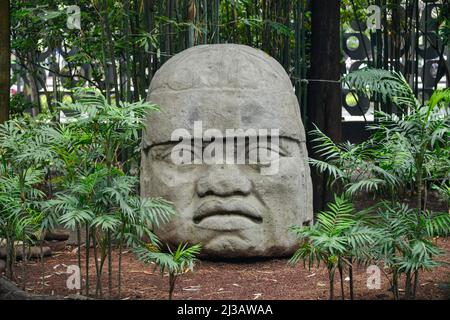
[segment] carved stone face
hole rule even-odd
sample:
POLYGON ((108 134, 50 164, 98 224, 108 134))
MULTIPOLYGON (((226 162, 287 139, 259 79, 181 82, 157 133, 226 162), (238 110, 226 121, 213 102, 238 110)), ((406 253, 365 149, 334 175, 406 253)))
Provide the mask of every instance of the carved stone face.
MULTIPOLYGON (((141 183, 142 197, 161 197, 172 202, 180 214, 155 231, 162 241, 174 245, 183 242, 203 244, 203 254, 218 257, 259 257, 282 256, 290 254, 296 249, 296 241, 288 232, 288 226, 308 224, 312 219, 312 189, 306 149, 304 129, 300 118, 299 107, 289 79, 283 68, 273 59, 260 50, 240 45, 226 44, 199 46, 184 51, 167 61, 155 75, 152 81, 148 100, 159 105, 162 111, 149 114, 143 140, 141 183), (275 174, 261 175, 262 164, 174 164, 170 156, 172 149, 177 143, 170 140, 175 129, 185 129, 193 134, 196 121, 201 121, 203 130, 215 129, 225 133, 227 129, 279 129, 278 169, 275 174)), ((201 157, 202 150, 192 148, 193 157, 201 157)))

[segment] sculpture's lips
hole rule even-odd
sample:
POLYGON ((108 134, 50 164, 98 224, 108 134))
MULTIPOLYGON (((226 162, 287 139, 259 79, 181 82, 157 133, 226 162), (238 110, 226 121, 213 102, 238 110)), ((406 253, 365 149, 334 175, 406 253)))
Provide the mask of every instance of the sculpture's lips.
MULTIPOLYGON (((248 219, 255 223, 262 223, 262 217, 258 211, 251 205, 244 201, 240 200, 210 200, 200 205, 196 211, 193 218, 194 223, 198 224, 207 218, 218 217, 223 217, 222 222, 226 222, 226 219, 236 217, 243 217, 248 219)), ((228 228, 225 225, 224 228, 228 228)))

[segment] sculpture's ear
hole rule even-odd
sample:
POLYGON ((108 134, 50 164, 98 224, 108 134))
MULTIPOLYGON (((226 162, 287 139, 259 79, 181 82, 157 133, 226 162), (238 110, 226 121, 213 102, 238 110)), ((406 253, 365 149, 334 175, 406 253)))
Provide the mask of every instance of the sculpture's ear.
POLYGON ((141 148, 143 152, 147 153, 151 145, 147 138, 145 131, 145 129, 144 128, 141 144, 141 148))
POLYGON ((153 160, 150 153, 150 149, 151 145, 146 145, 146 148, 143 144, 141 155, 140 174, 140 196, 144 198, 152 195, 153 176, 151 173, 151 163, 153 160))

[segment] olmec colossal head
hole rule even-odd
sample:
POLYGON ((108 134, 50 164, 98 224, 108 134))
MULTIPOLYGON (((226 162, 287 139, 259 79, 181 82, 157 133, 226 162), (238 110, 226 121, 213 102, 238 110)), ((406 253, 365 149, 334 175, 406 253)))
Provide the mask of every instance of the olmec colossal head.
POLYGON ((241 45, 224 44, 193 47, 178 54, 165 63, 155 75, 151 84, 148 100, 159 105, 162 111, 149 114, 143 140, 141 183, 142 197, 161 197, 174 203, 179 215, 155 231, 162 241, 175 245, 181 242, 198 243, 203 244, 203 254, 215 257, 259 257, 282 256, 290 254, 296 249, 296 241, 288 232, 288 227, 293 224, 302 225, 310 223, 312 219, 312 190, 305 141, 305 134, 299 111, 299 106, 288 76, 280 64, 262 51, 241 45), (270 157, 251 157, 266 152, 270 157))

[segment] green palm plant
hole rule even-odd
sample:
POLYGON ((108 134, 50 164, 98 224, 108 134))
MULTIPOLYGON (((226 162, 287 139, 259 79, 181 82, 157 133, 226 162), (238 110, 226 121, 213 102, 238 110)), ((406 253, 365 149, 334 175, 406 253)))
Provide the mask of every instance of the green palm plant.
POLYGON ((159 265, 160 272, 163 277, 166 271, 169 273, 169 300, 172 300, 174 290, 177 278, 188 271, 192 271, 197 258, 195 257, 201 252, 201 245, 199 244, 193 245, 189 247, 188 244, 180 244, 174 252, 169 247, 168 249, 169 253, 161 252, 159 248, 153 244, 142 244, 140 247, 136 247, 134 251, 139 260, 147 264, 150 263, 154 263, 156 269, 159 265))
MULTIPOLYGON (((122 253, 124 245, 131 247, 139 245, 138 239, 147 238, 152 244, 158 244, 159 241, 152 231, 152 228, 158 227, 162 224, 168 222, 173 215, 175 215, 175 211, 171 203, 159 198, 141 198, 138 193, 137 187, 139 184, 138 177, 122 175, 115 178, 111 186, 104 189, 103 198, 109 201, 111 210, 116 213, 119 224, 115 230, 112 230, 112 235, 114 240, 118 241, 119 253, 119 269, 118 273, 119 279, 119 298, 121 293, 121 277, 122 253)), ((95 219, 92 224, 95 225, 95 219)), ((99 223, 102 223, 99 218, 99 223)))
POLYGON ((326 173, 328 177, 328 181, 331 187, 334 187, 336 191, 341 191, 347 198, 351 199, 360 192, 381 192, 383 191, 392 192, 399 184, 398 178, 393 174, 379 165, 374 159, 375 151, 372 146, 372 141, 357 144, 353 144, 349 142, 339 143, 334 142, 316 127, 310 134, 312 138, 311 143, 314 144, 314 148, 320 159, 309 159, 310 165, 321 173, 326 173))
POLYGON ((45 198, 45 194, 40 190, 36 186, 43 181, 43 176, 42 172, 36 171, 26 173, 24 181, 20 181, 19 177, 9 176, 3 170, 2 175, 0 178, 0 237, 6 239, 8 275, 9 278, 13 278, 13 270, 17 247, 15 243, 20 240, 22 243, 21 254, 23 262, 22 279, 25 279, 26 247, 32 244, 35 235, 39 233, 42 216, 40 210, 40 204, 45 198))
POLYGON ((147 112, 157 110, 157 106, 142 101, 134 103, 110 104, 104 96, 95 90, 81 89, 76 92, 76 103, 61 104, 61 109, 71 117, 59 126, 60 142, 56 149, 62 164, 60 183, 60 190, 47 204, 47 208, 57 214, 61 223, 67 227, 79 231, 83 225, 86 230, 86 293, 89 294, 89 248, 92 240, 96 272, 96 294, 102 295, 102 277, 103 267, 107 262, 109 295, 111 296, 113 287, 112 260, 112 246, 118 242, 119 252, 118 290, 121 295, 122 252, 124 245, 134 246, 142 236, 148 238, 153 243, 157 244, 157 239, 152 232, 152 228, 166 222, 175 212, 171 204, 161 199, 140 199, 138 192, 138 178, 126 172, 126 161, 135 161, 140 154, 139 132, 145 127, 143 122, 147 112), (129 151, 127 160, 123 160, 121 153, 125 150, 129 151))
POLYGON ((399 108, 401 116, 377 112, 377 122, 369 128, 374 131, 371 141, 374 147, 374 159, 384 169, 392 173, 402 185, 416 191, 416 209, 410 209, 393 201, 388 209, 381 214, 381 222, 389 236, 381 238, 385 263, 391 267, 393 275, 392 281, 394 297, 398 299, 398 278, 401 273, 406 274, 406 298, 415 297, 418 278, 420 270, 433 267, 436 263, 433 258, 440 251, 432 245, 431 238, 441 232, 448 232, 448 214, 431 213, 426 210, 427 202, 427 192, 430 185, 445 185, 450 173, 450 108, 450 89, 436 90, 428 101, 420 102, 415 96, 402 74, 385 70, 364 69, 355 72, 345 78, 355 91, 363 92, 369 96, 379 94, 385 102, 389 100, 399 108), (440 223, 440 229, 432 228, 435 223, 440 223))
POLYGON ((401 275, 405 273, 405 296, 407 299, 416 297, 417 285, 420 271, 424 270, 428 270, 439 265, 435 258, 444 252, 433 243, 433 238, 437 236, 447 236, 450 232, 450 215, 447 213, 432 213, 428 211, 417 214, 418 209, 409 208, 406 204, 384 202, 378 211, 373 227, 376 231, 375 244, 373 252, 377 260, 383 262, 386 267, 390 268, 392 276, 390 281, 393 294, 395 299, 399 299, 399 280, 401 275))
MULTIPOLYGON (((74 185, 79 177, 89 171, 88 164, 92 162, 96 154, 95 149, 91 148, 89 144, 92 140, 92 132, 80 126, 72 125, 67 125, 59 122, 55 129, 58 135, 58 140, 51 146, 57 155, 55 163, 55 177, 51 180, 59 190, 70 190, 74 185)), ((81 271, 81 228, 89 219, 85 216, 74 223, 76 224, 70 226, 70 229, 76 230, 77 244, 77 255, 78 265, 81 271)), ((55 201, 48 201, 45 206, 47 215, 53 217, 53 219, 59 222, 61 212, 52 209, 52 205, 55 201)), ((86 292, 89 292, 89 269, 86 265, 86 292)), ((86 239, 89 239, 89 230, 86 226, 86 239)), ((86 248, 86 256, 89 257, 89 244, 86 248)), ((84 283, 80 279, 80 284, 84 283)), ((59 192, 59 197, 62 195, 59 192)))
POLYGON ((396 178, 405 185, 415 184, 417 208, 423 209, 423 189, 427 187, 428 183, 438 180, 447 179, 450 171, 450 160, 448 156, 450 151, 450 110, 448 106, 450 102, 450 88, 435 91, 427 102, 422 103, 415 97, 413 92, 401 73, 383 70, 365 68, 351 73, 345 79, 351 88, 370 97, 376 94, 381 96, 384 101, 390 101, 402 111, 402 116, 377 112, 378 121, 369 127, 374 133, 371 143, 375 146, 374 154, 380 165, 393 174, 396 173, 396 178))
MULTIPOLYGON (((290 264, 295 264, 302 260, 304 264, 311 268, 315 262, 319 265, 324 262, 328 272, 329 282, 329 297, 331 301, 334 297, 334 281, 336 270, 339 270, 341 284, 342 298, 344 298, 343 281, 343 268, 348 267, 350 272, 354 261, 362 262, 369 259, 370 247, 373 242, 373 230, 364 224, 365 217, 365 213, 355 215, 352 203, 346 198, 335 195, 334 203, 328 203, 328 210, 317 213, 316 224, 307 227, 293 226, 290 229, 301 242, 299 248, 290 260, 290 264)), ((351 279, 351 298, 353 298, 353 279, 351 279)))
POLYGON ((51 147, 57 137, 52 125, 47 118, 43 116, 35 119, 29 117, 14 119, 0 125, 0 236, 6 238, 7 248, 7 259, 8 275, 12 279, 15 256, 15 241, 20 239, 23 243, 23 276, 25 276, 26 258, 26 248, 38 234, 42 234, 47 225, 51 223, 50 218, 45 216, 42 211, 42 206, 47 197, 44 184, 46 175, 56 156, 51 147))
MULTIPOLYGON (((123 245, 132 246, 136 245, 141 238, 146 237, 153 243, 159 243, 151 228, 167 221, 174 213, 172 205, 161 199, 146 198, 142 199, 138 196, 137 191, 138 182, 136 177, 121 175, 114 177, 110 186, 105 182, 108 177, 106 168, 101 168, 86 176, 79 175, 79 180, 72 184, 70 188, 56 194, 55 198, 48 201, 48 205, 60 215, 60 221, 65 227, 73 229, 79 225, 87 226, 89 239, 93 240, 94 250, 94 257, 96 269, 96 293, 102 294, 101 280, 104 265, 111 253, 109 249, 112 242, 118 242, 119 252, 119 269, 118 273, 119 281, 119 296, 121 288, 122 258, 123 245), (109 211, 105 212, 105 202, 109 211)), ((86 289, 89 293, 89 283, 86 279, 86 289)), ((86 264, 89 265, 89 256, 86 256, 86 264)))
MULTIPOLYGON (((450 119, 449 115, 450 89, 435 91, 429 100, 422 104, 414 95, 407 82, 400 73, 367 68, 350 73, 344 80, 352 89, 369 97, 377 95, 385 102, 391 101, 403 113, 399 115, 377 112, 377 121, 369 127, 373 132, 372 137, 366 142, 359 144, 344 143, 336 144, 318 129, 312 130, 313 140, 321 160, 311 159, 310 164, 321 172, 326 172, 330 179, 330 184, 336 187, 350 200, 357 192, 381 192, 382 196, 390 195, 391 201, 381 203, 384 209, 378 210, 378 214, 365 216, 359 226, 366 230, 368 237, 365 244, 354 243, 349 255, 359 262, 370 261, 383 262, 392 272, 392 286, 395 298, 398 298, 398 283, 400 275, 405 274, 406 280, 406 298, 415 297, 419 271, 434 267, 437 263, 434 258, 441 252, 432 243, 432 237, 441 234, 448 234, 448 214, 433 213, 426 210, 426 197, 428 186, 433 184, 445 195, 445 185, 450 173, 450 119), (416 209, 410 209, 405 205, 398 204, 399 191, 409 189, 416 191, 416 209)), ((325 231, 319 221, 317 226, 295 229, 301 239, 312 239, 303 243, 304 249, 297 251, 298 257, 294 255, 293 260, 313 258, 331 262, 328 267, 331 275, 339 258, 329 259, 338 256, 320 245, 316 239, 325 231), (329 253, 323 257, 323 251, 329 253)), ((346 242, 340 237, 335 239, 335 251, 342 255, 344 251, 338 245, 346 242)), ((320 221, 325 217, 320 213, 320 221)))
POLYGON ((448 206, 449 206, 448 210, 450 215, 450 182, 449 180, 445 180, 447 181, 444 181, 440 184, 434 184, 433 187, 446 201, 448 206))

